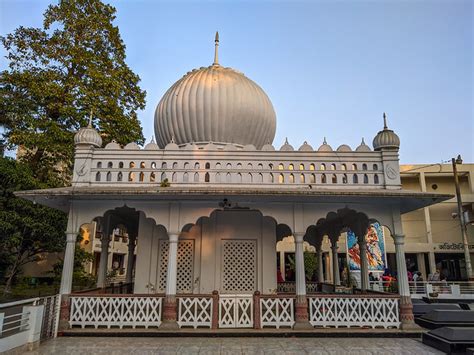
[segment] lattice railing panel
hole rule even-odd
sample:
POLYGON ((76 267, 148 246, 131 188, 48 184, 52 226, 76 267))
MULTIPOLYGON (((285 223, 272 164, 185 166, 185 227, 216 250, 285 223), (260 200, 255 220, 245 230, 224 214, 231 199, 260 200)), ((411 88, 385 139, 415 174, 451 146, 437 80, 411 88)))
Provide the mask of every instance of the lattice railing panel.
POLYGON ((261 326, 263 327, 267 326, 279 328, 283 326, 287 326, 291 327, 295 324, 294 317, 294 303, 292 298, 270 298, 266 299, 262 298, 260 300, 260 312, 261 326))
POLYGON ((152 327, 159 327, 161 323, 162 303, 162 299, 158 297, 129 297, 125 296, 121 297, 83 297, 71 296, 70 326, 80 326, 84 328, 88 326, 92 326, 96 328, 103 326, 108 328, 115 327, 133 327, 143 327, 147 328, 152 327))
POLYGON ((219 328, 246 328, 253 327, 253 301, 252 296, 221 296, 219 300, 219 328))
MULTIPOLYGON (((192 293, 193 289, 194 253, 194 240, 181 240, 178 242, 177 265, 177 291, 180 293, 192 293)), ((164 292, 166 288, 169 241, 167 240, 161 240, 159 248, 159 268, 158 291, 164 292)))
POLYGON ((256 274, 257 270, 256 257, 256 240, 223 240, 222 281, 222 290, 226 292, 253 292, 256 288, 256 274))
POLYGON ((185 297, 179 298, 178 319, 178 324, 180 328, 182 327, 191 326, 195 328, 200 327, 207 327, 211 328, 212 322, 212 307, 213 301, 212 297, 185 297))
POLYGON ((334 298, 323 297, 319 298, 310 298, 310 322, 313 326, 332 327, 381 327, 386 328, 393 327, 398 328, 400 324, 399 315, 398 300, 394 298, 366 298, 354 297, 334 298))

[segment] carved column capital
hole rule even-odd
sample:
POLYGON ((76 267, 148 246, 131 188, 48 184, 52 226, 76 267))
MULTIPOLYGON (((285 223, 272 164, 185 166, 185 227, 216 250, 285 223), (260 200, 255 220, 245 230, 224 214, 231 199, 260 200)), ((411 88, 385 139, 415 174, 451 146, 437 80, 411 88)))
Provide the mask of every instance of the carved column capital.
POLYGON ((293 234, 293 238, 294 236, 295 243, 303 243, 304 239, 305 233, 300 233, 296 232, 294 233, 293 234))
POLYGON ((168 233, 169 241, 171 243, 177 243, 179 239, 179 233, 170 233, 172 232, 168 233))
POLYGON ((404 245, 405 241, 405 235, 401 234, 395 234, 391 237, 393 237, 394 243, 396 245, 404 245))

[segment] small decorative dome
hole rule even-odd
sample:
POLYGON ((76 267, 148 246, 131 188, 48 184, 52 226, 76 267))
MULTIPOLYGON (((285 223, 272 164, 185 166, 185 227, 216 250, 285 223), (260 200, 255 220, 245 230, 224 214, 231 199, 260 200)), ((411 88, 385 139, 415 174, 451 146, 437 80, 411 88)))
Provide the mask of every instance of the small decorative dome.
POLYGON ((218 150, 218 146, 213 143, 214 142, 209 142, 208 144, 204 145, 203 149, 205 150, 214 151, 218 150))
POLYGON ((140 150, 140 148, 135 142, 131 142, 127 144, 124 148, 126 150, 140 150))
POLYGON ((361 143, 356 149, 356 151, 359 152, 370 152, 371 150, 369 146, 368 147, 365 142, 363 137, 361 143))
POLYGON ((269 142, 263 146, 261 150, 264 151, 275 151, 275 147, 270 143, 269 142))
POLYGON ((353 150, 350 148, 351 147, 345 144, 343 144, 341 145, 337 148, 338 153, 339 152, 350 152, 353 150))
POLYGON ((92 114, 87 127, 83 127, 79 129, 79 131, 75 134, 74 139, 74 145, 90 145, 99 148, 102 146, 102 139, 98 132, 92 127, 92 114))
POLYGON ((272 103, 261 87, 241 73, 236 70, 219 65, 217 56, 218 36, 216 36, 215 45, 216 45, 214 63, 210 66, 189 72, 170 87, 157 105, 154 122, 157 144, 162 147, 174 136, 177 144, 183 144, 191 142, 207 142, 232 143, 240 145, 252 144, 258 148, 262 147, 266 141, 273 141, 276 129, 276 116, 272 103))
POLYGON ((225 151, 235 151, 240 150, 240 148, 233 144, 226 144, 223 149, 225 151))
POLYGON ((304 141, 303 146, 302 144, 298 150, 301 151, 313 151, 313 147, 306 142, 308 141, 304 141))
POLYGON ((179 146, 175 143, 174 138, 172 135, 171 141, 166 145, 164 149, 167 150, 179 150, 179 146))
POLYGON ((294 150, 293 146, 288 143, 288 139, 286 137, 284 145, 281 146, 280 151, 294 151, 294 150))
POLYGON ((159 150, 159 148, 157 144, 155 143, 154 139, 153 135, 151 141, 147 144, 145 145, 144 149, 147 150, 159 150))
POLYGON ((384 126, 383 130, 378 132, 373 141, 373 147, 375 151, 379 151, 383 149, 389 149, 398 150, 400 146, 400 140, 397 134, 395 134, 393 130, 388 129, 386 117, 386 113, 383 114, 384 122, 384 126))
POLYGON ((189 143, 185 145, 183 149, 186 150, 199 150, 199 148, 196 144, 192 143, 189 143))
POLYGON ((332 152, 333 150, 331 146, 327 144, 326 137, 324 137, 323 143, 318 149, 318 151, 325 152, 332 152))
POLYGON ((252 144, 248 144, 244 146, 243 149, 245 151, 255 151, 256 149, 256 147, 252 144))
POLYGON ((105 146, 105 149, 111 149, 109 150, 116 149, 121 149, 121 146, 114 140, 113 140, 105 146))

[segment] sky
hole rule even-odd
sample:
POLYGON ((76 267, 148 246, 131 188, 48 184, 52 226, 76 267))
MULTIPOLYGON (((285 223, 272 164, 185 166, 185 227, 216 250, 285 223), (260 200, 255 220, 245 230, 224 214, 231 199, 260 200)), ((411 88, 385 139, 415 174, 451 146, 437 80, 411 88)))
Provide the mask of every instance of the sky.
MULTIPOLYGON (((401 141, 400 156, 401 163, 439 163, 461 154, 465 162, 474 162, 473 54, 474 0, 398 0, 266 1, 188 1, 122 0, 108 2, 117 8, 116 24, 126 45, 127 63, 141 78, 140 86, 147 91, 147 107, 138 114, 148 141, 154 133, 153 120, 155 107, 167 89, 188 71, 212 64, 215 30, 220 34, 219 60, 222 65, 237 69, 261 86, 272 101, 277 117, 277 131, 273 145, 279 149, 286 137, 296 149, 306 140, 317 150, 324 138, 335 149, 343 143, 355 149, 363 136, 368 145, 383 126, 382 113, 387 112, 388 124, 399 136, 401 141)), ((9 33, 19 26, 41 27, 43 12, 51 1, 33 0, 0 0, 0 36, 9 33)), ((0 69, 7 65, 3 47, 0 52, 0 69)))

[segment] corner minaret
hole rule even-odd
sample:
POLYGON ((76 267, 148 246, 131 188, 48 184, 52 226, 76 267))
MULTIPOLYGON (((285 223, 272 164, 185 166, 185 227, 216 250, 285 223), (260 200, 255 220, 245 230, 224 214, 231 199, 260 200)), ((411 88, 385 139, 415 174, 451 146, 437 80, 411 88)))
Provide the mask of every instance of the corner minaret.
MULTIPOLYGON (((90 184, 91 178, 90 176, 92 167, 92 158, 94 149, 102 147, 102 139, 99 133, 93 128, 92 123, 93 114, 91 111, 87 127, 80 128, 74 137, 75 152, 72 185, 75 186, 86 186, 90 184)), ((101 172, 97 172, 100 177, 101 172)))
POLYGON ((102 139, 98 132, 92 127, 92 112, 91 112, 88 123, 87 127, 83 127, 79 129, 79 131, 75 134, 74 138, 74 142, 75 146, 93 146, 99 148, 102 146, 102 139))
POLYGON ((383 116, 384 125, 383 130, 378 132, 373 141, 373 147, 375 151, 379 151, 384 149, 387 150, 399 150, 400 144, 400 140, 397 134, 395 134, 393 130, 388 129, 386 113, 384 111, 383 116))
POLYGON ((387 120, 387 116, 384 111, 383 116, 384 125, 383 130, 378 132, 373 141, 374 150, 380 152, 383 163, 383 167, 385 186, 388 189, 400 189, 401 187, 400 171, 399 166, 399 158, 398 154, 400 145, 400 140, 397 134, 395 134, 393 130, 388 129, 387 120))

